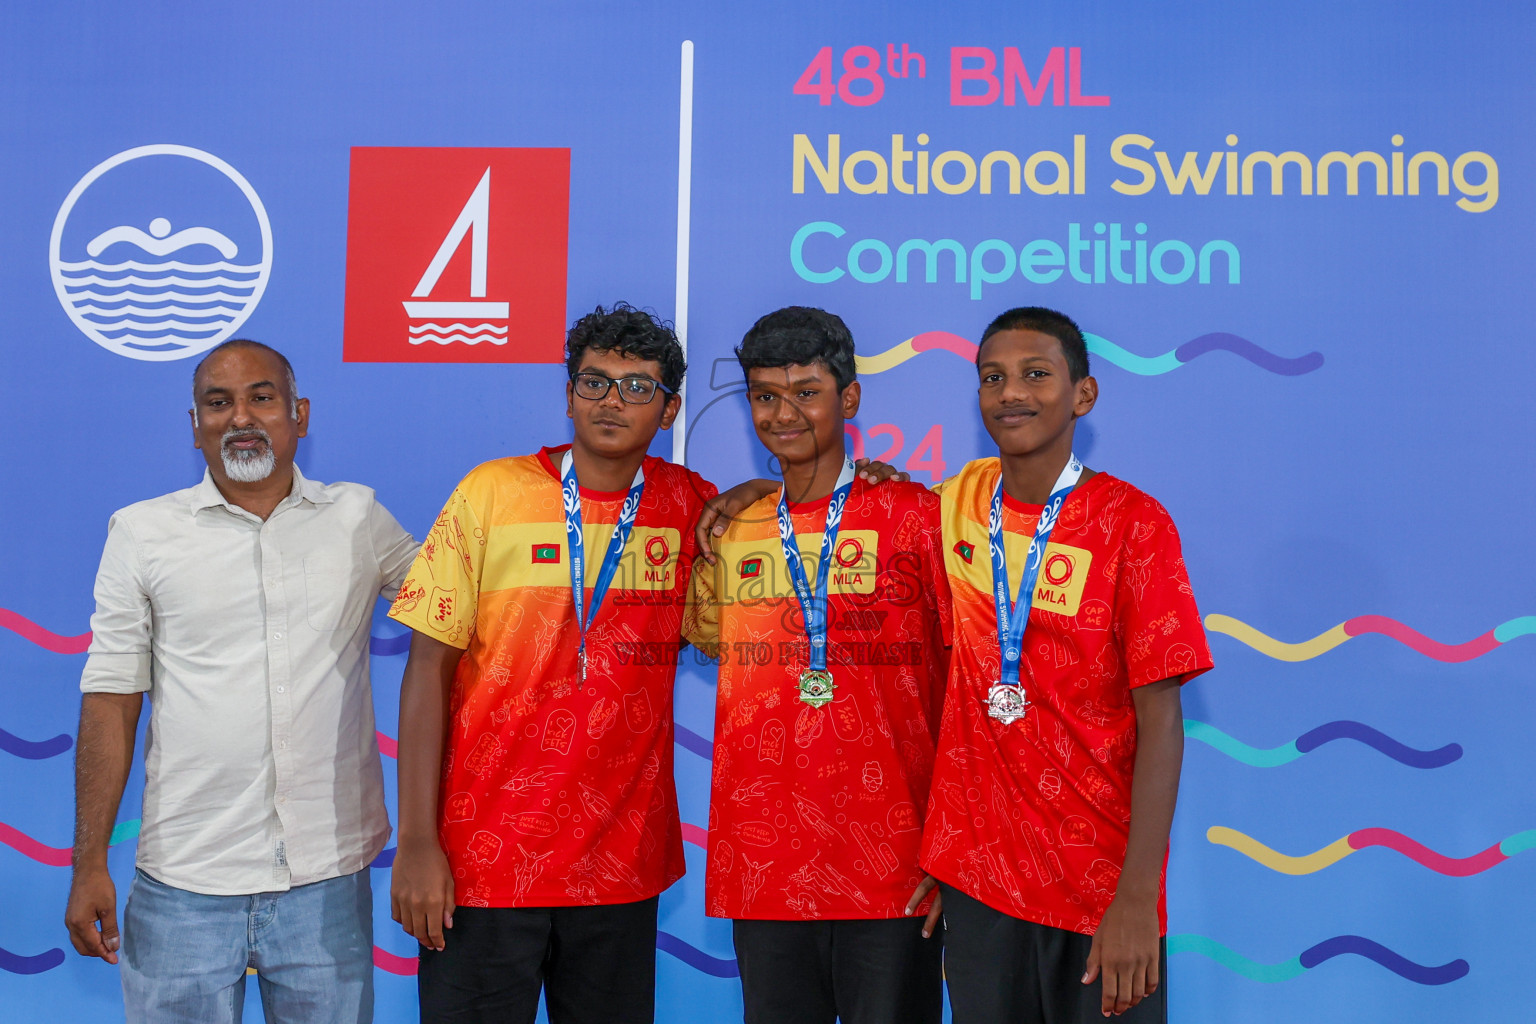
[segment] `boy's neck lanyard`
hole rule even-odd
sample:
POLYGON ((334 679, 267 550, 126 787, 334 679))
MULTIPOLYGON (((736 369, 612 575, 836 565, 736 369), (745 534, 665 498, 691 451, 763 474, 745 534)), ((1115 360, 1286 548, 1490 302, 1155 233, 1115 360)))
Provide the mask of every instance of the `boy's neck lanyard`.
POLYGON ((1028 549, 1017 601, 1010 600, 1008 571, 1003 528, 1003 482, 1000 476, 992 497, 989 516, 989 544, 993 578, 993 591, 1001 659, 1000 682, 991 687, 987 700, 989 716, 1007 725, 1025 716, 1029 703, 1019 677, 1024 637, 1043 556, 1065 501, 1081 477, 1084 467, 1074 452, 1058 477, 1042 510, 1028 549))
POLYGON ((586 674, 586 633, 595 619, 620 562, 638 511, 644 488, 643 465, 639 467, 625 499, 593 588, 590 613, 586 613, 584 540, 580 491, 574 468, 573 453, 568 450, 563 457, 561 465, 562 496, 570 556, 569 562, 572 591, 579 633, 578 662, 578 678, 584 682, 586 674))
POLYGON ((855 474, 854 464, 846 456, 828 505, 819 556, 817 586, 813 592, 808 581, 796 538, 787 500, 787 489, 781 491, 777 509, 777 518, 782 548, 789 575, 799 601, 809 645, 809 667, 801 673, 799 682, 800 700, 813 707, 821 707, 832 700, 835 687, 827 667, 828 656, 827 647, 828 629, 827 596, 837 535, 855 474))

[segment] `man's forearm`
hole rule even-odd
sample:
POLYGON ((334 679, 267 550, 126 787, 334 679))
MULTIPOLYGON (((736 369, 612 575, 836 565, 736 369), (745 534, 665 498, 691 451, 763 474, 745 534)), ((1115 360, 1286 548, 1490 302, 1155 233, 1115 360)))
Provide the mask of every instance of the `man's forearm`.
POLYGON ((1137 745, 1131 793, 1131 815, 1127 850, 1117 889, 1117 895, 1156 901, 1177 798, 1183 750, 1183 727, 1179 685, 1177 679, 1163 681, 1132 691, 1137 714, 1137 745))
POLYGON ((454 673, 463 651, 415 632, 401 686, 397 767, 398 771, 398 800, 401 843, 430 839, 435 842, 442 760, 447 726, 448 699, 454 673))
POLYGON ((142 709, 143 694, 85 693, 82 700, 76 755, 76 828, 72 858, 75 867, 105 868, 110 839, 119 806, 131 768, 138 720, 142 709))

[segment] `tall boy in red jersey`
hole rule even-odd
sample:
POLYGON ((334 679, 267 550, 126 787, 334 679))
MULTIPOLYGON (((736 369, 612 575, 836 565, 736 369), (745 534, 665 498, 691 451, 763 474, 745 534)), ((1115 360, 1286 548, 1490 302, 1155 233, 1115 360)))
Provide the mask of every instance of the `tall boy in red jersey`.
POLYGON ((1180 684, 1212 666, 1173 522, 1160 504, 1125 481, 1083 467, 1072 451, 1075 421, 1092 409, 1098 395, 1082 333, 1069 317, 1033 306, 1004 312, 985 330, 978 354, 980 412, 1001 456, 973 461, 942 487, 943 552, 955 606, 953 661, 921 861, 940 884, 946 929, 946 971, 955 1024, 1007 1021, 1077 1024, 1114 1013, 1141 1024, 1166 1021, 1164 869, 1183 753, 1180 684))
POLYGON ((916 484, 889 482, 874 487, 856 478, 844 450, 844 422, 859 406, 852 337, 838 316, 793 306, 760 318, 738 348, 757 436, 783 467, 783 488, 743 511, 724 530, 713 569, 701 563, 693 575, 695 601, 684 629, 693 643, 720 656, 708 842, 706 913, 732 919, 747 1024, 887 1024, 941 1020, 940 940, 924 938, 924 920, 906 916, 907 901, 922 878, 918 855, 947 666, 948 600, 939 548, 939 498, 916 484))
POLYGON ((685 359, 673 332, 646 313, 623 305, 583 317, 568 333, 568 414, 574 422, 574 443, 483 464, 462 480, 438 517, 389 614, 415 631, 402 685, 399 754, 400 839, 392 887, 393 916, 422 944, 419 981, 422 1021, 533 1021, 542 987, 552 1023, 648 1022, 653 1019, 657 896, 685 872, 673 777, 672 694, 697 516, 716 488, 689 470, 646 455, 656 431, 672 426, 685 359))

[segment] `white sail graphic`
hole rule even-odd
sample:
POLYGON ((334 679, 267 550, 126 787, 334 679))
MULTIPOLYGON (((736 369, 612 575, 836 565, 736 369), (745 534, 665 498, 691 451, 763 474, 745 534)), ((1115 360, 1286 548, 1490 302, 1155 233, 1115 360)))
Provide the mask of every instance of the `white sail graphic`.
MULTIPOLYGON (((490 168, 487 168, 440 245, 412 293, 412 298, 402 304, 412 320, 508 320, 511 305, 504 301, 486 301, 490 208, 490 168), (467 237, 471 240, 469 301, 427 301, 450 260, 467 237)), ((474 345, 484 341, 498 346, 506 343, 506 328, 482 322, 472 329, 478 333, 466 334, 464 323, 455 323, 448 329, 435 322, 410 328, 408 340, 413 346, 431 342, 442 345, 458 342, 474 345)))

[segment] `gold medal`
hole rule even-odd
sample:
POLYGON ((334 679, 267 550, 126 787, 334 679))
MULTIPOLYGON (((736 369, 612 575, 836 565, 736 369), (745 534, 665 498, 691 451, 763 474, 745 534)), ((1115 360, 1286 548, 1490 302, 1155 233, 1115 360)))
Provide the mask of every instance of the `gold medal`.
POLYGON ((801 673, 798 686, 800 700, 811 707, 820 708, 833 700, 833 691, 835 687, 830 671, 824 670, 807 669, 801 673))

